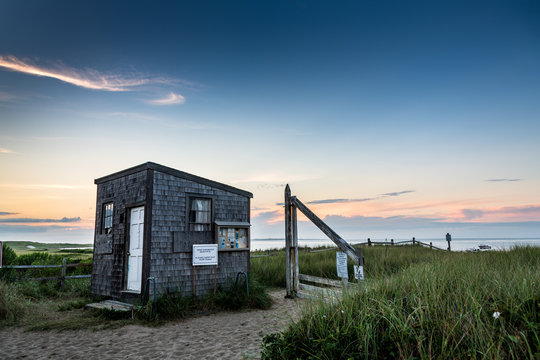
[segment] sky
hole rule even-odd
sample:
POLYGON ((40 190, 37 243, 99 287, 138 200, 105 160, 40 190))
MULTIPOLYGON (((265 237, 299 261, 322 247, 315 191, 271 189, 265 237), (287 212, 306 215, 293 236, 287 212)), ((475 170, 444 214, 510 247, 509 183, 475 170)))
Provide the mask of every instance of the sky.
MULTIPOLYGON (((2 1, 0 5, 0 240, 92 242, 96 197, 94 179, 149 161, 225 183, 252 192, 252 238, 283 238, 283 193, 285 185, 345 239, 386 238, 443 238, 448 231, 455 237, 540 237, 540 4, 535 1, 168 1, 158 2, 44 1, 2 1)), ((325 238, 321 232, 300 216, 299 238, 325 238)))

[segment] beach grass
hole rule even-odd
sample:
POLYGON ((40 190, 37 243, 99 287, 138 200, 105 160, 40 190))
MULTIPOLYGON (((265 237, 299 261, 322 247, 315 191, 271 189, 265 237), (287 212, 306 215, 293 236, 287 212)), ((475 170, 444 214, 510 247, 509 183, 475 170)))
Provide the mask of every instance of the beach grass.
MULTIPOLYGON (((431 249, 418 245, 405 245, 401 246, 383 246, 363 247, 364 265, 365 276, 370 279, 386 277, 403 270, 413 264, 439 261, 443 258, 457 256, 461 253, 455 253, 431 249)), ((305 247, 299 247, 299 273, 334 279, 338 279, 336 269, 336 247, 321 247, 313 249, 305 247)), ((275 249, 270 251, 270 256, 256 257, 251 259, 251 273, 256 275, 262 283, 268 286, 285 287, 286 283, 285 274, 285 251, 275 249)), ((353 263, 349 258, 348 263, 349 280, 353 281, 353 263)))
POLYGON ((93 256, 93 244, 84 244, 62 243, 44 243, 28 241, 6 241, 2 243, 9 247, 19 256, 39 252, 46 253, 50 255, 57 255, 65 257, 76 257, 87 260, 93 256))
POLYGON ((337 303, 316 301, 307 306, 300 320, 285 331, 265 336, 262 357, 266 359, 290 358, 303 359, 538 359, 540 354, 540 248, 524 247, 510 250, 479 253, 461 253, 433 252, 433 255, 421 252, 417 255, 405 253, 392 259, 386 258, 385 249, 365 249, 366 270, 376 258, 381 264, 371 266, 365 281, 357 285, 357 291, 351 292, 337 303))

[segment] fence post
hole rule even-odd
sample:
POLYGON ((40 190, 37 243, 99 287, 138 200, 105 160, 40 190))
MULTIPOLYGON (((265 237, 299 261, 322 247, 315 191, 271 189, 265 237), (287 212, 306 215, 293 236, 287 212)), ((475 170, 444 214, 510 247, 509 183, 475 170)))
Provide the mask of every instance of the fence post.
POLYGON ((394 243, 394 239, 391 239, 391 244, 393 247, 394 243))
POLYGON ((293 284, 291 282, 292 275, 291 272, 291 253, 292 233, 291 229, 292 225, 290 210, 291 210, 290 201, 291 194, 289 185, 287 184, 284 192, 285 214, 285 228, 286 262, 286 297, 289 298, 293 296, 292 292, 292 288, 293 284))
POLYGON ((415 245, 416 241, 414 236, 412 239, 412 244, 415 245))
POLYGON ((63 259, 62 266, 61 284, 61 289, 63 292, 65 284, 66 270, 66 266, 67 264, 65 256, 63 259))
POLYGON ((430 249, 432 249, 433 245, 432 246, 432 242, 430 242, 430 249))
POLYGON ((368 243, 368 246, 372 246, 372 244, 370 238, 367 239, 368 243))

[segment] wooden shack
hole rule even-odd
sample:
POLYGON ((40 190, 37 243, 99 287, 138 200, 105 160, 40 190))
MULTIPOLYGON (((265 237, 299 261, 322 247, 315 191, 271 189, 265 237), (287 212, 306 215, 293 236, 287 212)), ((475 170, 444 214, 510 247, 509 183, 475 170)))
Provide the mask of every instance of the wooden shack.
POLYGON ((150 295, 153 290, 153 281, 148 278, 155 278, 156 292, 177 291, 187 295, 200 295, 210 292, 217 285, 225 285, 240 272, 248 272, 250 265, 250 200, 253 196, 250 192, 151 162, 142 164, 107 176, 96 179, 97 193, 93 264, 91 287, 92 294, 133 302, 144 295, 148 282, 150 295), (218 265, 193 268, 192 261, 193 244, 218 244, 218 265))

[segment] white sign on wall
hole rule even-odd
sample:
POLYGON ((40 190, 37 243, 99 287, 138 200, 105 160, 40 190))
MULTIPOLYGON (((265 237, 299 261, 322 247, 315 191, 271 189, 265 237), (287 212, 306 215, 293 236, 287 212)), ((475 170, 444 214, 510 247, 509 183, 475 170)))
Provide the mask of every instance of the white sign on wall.
POLYGON ((218 264, 218 244, 193 244, 193 266, 216 265, 218 264))
POLYGON ((336 259, 337 273, 338 277, 343 278, 348 278, 347 263, 347 254, 343 252, 336 252, 336 259))

